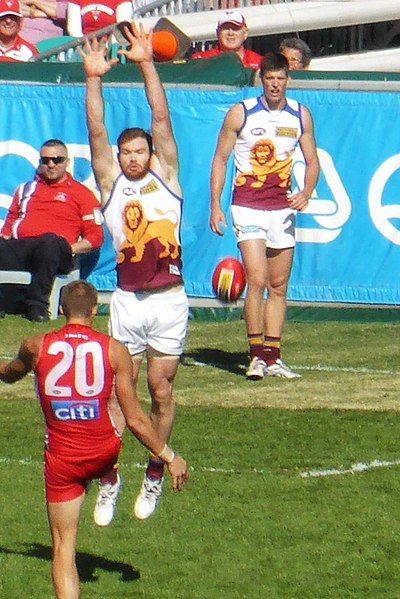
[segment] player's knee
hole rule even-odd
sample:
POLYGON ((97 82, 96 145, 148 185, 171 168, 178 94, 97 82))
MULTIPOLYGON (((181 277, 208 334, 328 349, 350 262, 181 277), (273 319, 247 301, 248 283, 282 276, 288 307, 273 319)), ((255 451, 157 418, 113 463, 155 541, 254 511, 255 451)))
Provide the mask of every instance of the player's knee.
POLYGON ((166 380, 151 387, 150 390, 152 400, 156 407, 159 412, 167 411, 173 403, 172 390, 172 385, 166 380))
POLYGON ((263 292, 266 286, 266 277, 264 273, 262 272, 256 272, 254 273, 253 273, 247 277, 247 281, 248 289, 251 290, 263 292))
POLYGON ((268 286, 268 295, 269 297, 273 296, 277 298, 285 298, 287 293, 287 289, 288 285, 286 280, 277 280, 275 281, 270 281, 269 285, 268 286))

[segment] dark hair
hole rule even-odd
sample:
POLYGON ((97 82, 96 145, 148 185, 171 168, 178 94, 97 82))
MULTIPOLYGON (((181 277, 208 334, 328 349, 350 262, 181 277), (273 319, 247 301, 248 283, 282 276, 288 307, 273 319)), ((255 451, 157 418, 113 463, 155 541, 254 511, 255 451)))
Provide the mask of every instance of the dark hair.
POLYGON ((82 317, 86 318, 90 317, 93 309, 97 304, 97 291, 95 287, 86 281, 78 280, 70 283, 62 289, 61 298, 61 304, 64 315, 68 318, 73 317, 82 317))
POLYGON ((49 147, 62 146, 65 150, 68 156, 68 151, 66 146, 64 142, 58 139, 49 139, 43 143, 40 149, 44 148, 45 147, 49 147))
POLYGON ((295 37, 290 37, 282 40, 279 46, 279 51, 282 52, 286 48, 298 50, 301 54, 302 58, 302 63, 304 67, 308 67, 311 61, 312 55, 311 50, 307 43, 299 38, 295 37))
POLYGON ((118 149, 120 152, 121 145, 134 139, 141 138, 145 139, 148 145, 150 155, 153 151, 153 147, 152 136, 142 128, 128 128, 123 130, 119 136, 117 140, 118 149))
POLYGON ((287 75, 289 71, 289 65, 286 57, 279 53, 275 52, 269 52, 264 55, 262 60, 260 69, 261 73, 261 77, 266 71, 274 71, 285 70, 287 75))

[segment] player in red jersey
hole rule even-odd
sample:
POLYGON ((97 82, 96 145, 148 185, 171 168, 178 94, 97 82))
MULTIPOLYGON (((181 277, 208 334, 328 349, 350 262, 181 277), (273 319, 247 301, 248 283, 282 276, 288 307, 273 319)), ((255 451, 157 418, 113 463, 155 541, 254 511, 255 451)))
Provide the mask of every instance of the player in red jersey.
POLYGON ((171 476, 173 489, 179 492, 188 477, 186 463, 162 441, 140 406, 132 382, 132 363, 128 351, 121 343, 91 327, 97 304, 97 293, 94 287, 85 281, 76 281, 63 288, 61 304, 67 323, 59 330, 29 338, 22 343, 17 357, 8 362, 0 362, 0 380, 11 384, 33 370, 36 377, 36 387, 46 424, 45 464, 44 469, 47 509, 53 544, 52 576, 57 599, 78 599, 80 595, 78 574, 75 560, 78 526, 86 488, 90 481, 101 476, 116 464, 120 450, 121 438, 112 421, 108 409, 108 402, 113 385, 128 427, 141 443, 166 463, 171 476))

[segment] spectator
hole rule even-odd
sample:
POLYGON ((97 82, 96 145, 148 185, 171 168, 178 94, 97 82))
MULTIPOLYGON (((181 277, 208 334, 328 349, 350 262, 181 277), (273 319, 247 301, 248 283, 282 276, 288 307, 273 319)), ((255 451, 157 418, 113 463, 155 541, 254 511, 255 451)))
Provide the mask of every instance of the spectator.
POLYGON ((67 17, 67 33, 71 36, 79 37, 86 35, 103 28, 125 20, 132 20, 133 16, 133 9, 131 1, 119 0, 102 0, 102 2, 94 3, 90 0, 72 0, 68 2, 67 17))
POLYGON ((117 462, 122 442, 108 411, 109 398, 114 384, 128 427, 134 436, 166 464, 171 476, 173 489, 179 492, 188 478, 186 462, 172 451, 157 434, 141 408, 132 381, 132 365, 128 351, 123 345, 91 327, 96 311, 97 291, 85 281, 75 281, 64 288, 62 294, 62 306, 67 322, 61 329, 26 339, 21 345, 17 357, 8 362, 0 361, 0 381, 12 383, 23 378, 31 371, 35 372, 36 388, 46 423, 46 432, 44 458, 44 473, 48 519, 53 542, 52 575, 56 599, 78 599, 80 595, 78 571, 76 565, 76 545, 80 515, 89 482, 117 462), (56 383, 62 379, 62 386, 56 383))
POLYGON ((283 39, 279 46, 279 52, 285 56, 289 64, 289 70, 308 70, 312 56, 309 46, 302 40, 296 37, 292 37, 283 39))
POLYGON ((24 19, 21 34, 23 38, 33 44, 36 44, 41 41, 66 35, 65 34, 67 6, 67 2, 62 0, 21 0, 22 12, 24 19))
POLYGON ((0 61, 7 62, 27 62, 34 56, 38 54, 38 52, 34 45, 20 37, 19 33, 22 27, 23 22, 23 18, 21 6, 18 0, 0 0, 0 61))
MULTIPOLYGON (((99 248, 103 240, 102 221, 99 203, 94 194, 83 185, 74 180, 67 170, 69 162, 66 145, 60 140, 53 139, 45 142, 40 149, 40 164, 35 179, 19 186, 16 191, 0 235, 0 269, 30 271, 33 279, 27 289, 27 319, 37 322, 49 321, 48 308, 50 295, 55 275, 68 273, 72 269, 74 256, 99 248)), ((0 317, 4 317, 5 313, 4 301, 0 294, 0 317)))
POLYGON ((288 62, 281 53, 267 53, 263 58, 261 69, 262 95, 257 98, 249 98, 233 106, 226 115, 219 137, 212 165, 211 182, 211 210, 210 225, 213 232, 221 236, 227 223, 220 204, 229 158, 233 150, 236 169, 231 210, 234 228, 246 272, 248 288, 244 309, 250 360, 246 375, 251 380, 262 379, 265 375, 292 378, 300 377, 281 360, 281 338, 285 320, 287 287, 292 264, 295 241, 295 213, 305 209, 317 182, 319 169, 311 115, 308 109, 294 100, 286 98, 288 79, 288 62), (299 143, 305 162, 304 187, 296 193, 291 192, 291 170, 293 162, 293 153, 299 143), (266 288, 268 292, 266 303, 263 296, 266 288))
POLYGON ((235 53, 240 59, 244 67, 258 70, 261 64, 262 56, 252 51, 245 48, 244 44, 248 36, 248 30, 245 18, 239 11, 226 11, 220 18, 217 25, 217 35, 218 43, 216 47, 209 50, 198 52, 192 55, 191 59, 206 59, 214 57, 224 52, 235 53))

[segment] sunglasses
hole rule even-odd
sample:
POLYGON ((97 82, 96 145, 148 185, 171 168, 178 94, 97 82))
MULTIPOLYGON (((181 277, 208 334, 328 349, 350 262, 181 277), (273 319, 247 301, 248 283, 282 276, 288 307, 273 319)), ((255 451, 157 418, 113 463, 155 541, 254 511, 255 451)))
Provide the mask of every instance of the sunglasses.
POLYGON ((67 158, 67 157, 62 156, 46 157, 42 157, 41 155, 40 160, 39 159, 40 164, 49 165, 51 161, 55 164, 58 165, 63 163, 67 158))

